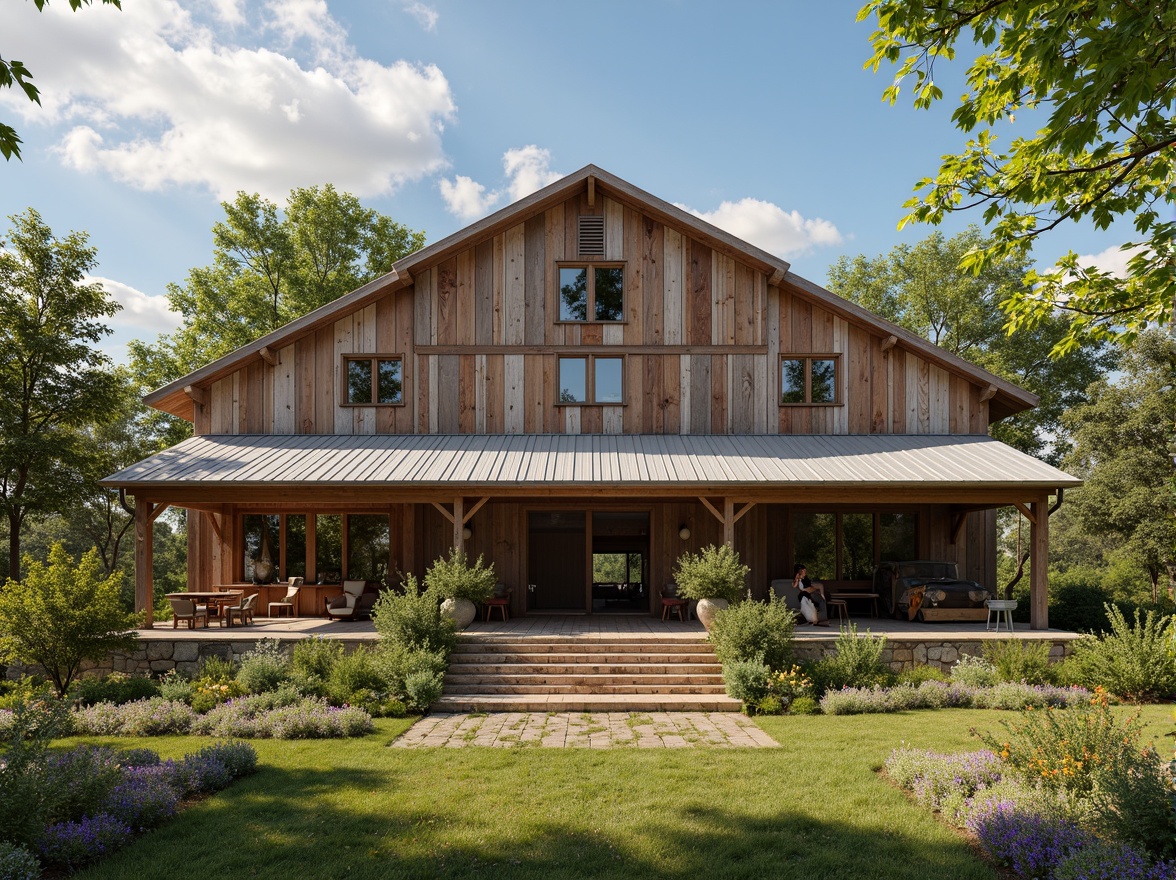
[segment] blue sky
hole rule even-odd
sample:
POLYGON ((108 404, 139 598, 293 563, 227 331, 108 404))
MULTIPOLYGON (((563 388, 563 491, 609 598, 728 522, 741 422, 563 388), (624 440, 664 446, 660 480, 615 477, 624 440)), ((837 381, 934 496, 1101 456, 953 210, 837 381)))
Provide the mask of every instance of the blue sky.
MULTIPOLYGON (((105 349, 121 360, 127 338, 151 338, 176 326, 163 297, 167 286, 211 260, 211 226, 224 215, 219 203, 239 190, 260 192, 280 204, 291 188, 330 182, 435 240, 591 162, 791 261, 795 272, 823 284, 829 264, 842 255, 876 255, 931 233, 925 226, 896 227, 916 180, 937 170, 938 158, 964 142, 951 123, 952 97, 928 112, 880 101, 892 72, 863 70, 872 24, 855 22, 856 2, 637 0, 576 3, 559 0, 339 0, 123 0, 123 11, 94 7, 71 14, 65 0, 53 0, 40 15, 31 2, 8 1, 0 10, 0 55, 25 61, 43 92, 41 108, 12 93, 0 94, 0 118, 16 126, 24 141, 24 161, 0 164, 0 215, 35 207, 59 235, 85 229, 98 250, 97 276, 124 306, 105 349)), ((1045 267, 1069 248, 1113 266, 1108 249, 1126 238, 1073 227, 1038 245, 1035 256, 1045 267)), ((961 93, 962 71, 939 68, 938 79, 948 96, 961 93)), ((942 227, 948 235, 982 218, 965 214, 942 227)))

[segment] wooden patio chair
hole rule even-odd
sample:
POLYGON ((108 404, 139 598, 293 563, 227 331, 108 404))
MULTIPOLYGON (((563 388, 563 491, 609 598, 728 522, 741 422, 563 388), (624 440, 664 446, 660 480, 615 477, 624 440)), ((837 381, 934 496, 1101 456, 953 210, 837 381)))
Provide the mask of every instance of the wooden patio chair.
POLYGON ((208 628, 209 614, 208 607, 199 605, 193 600, 180 598, 169 598, 173 614, 173 629, 177 629, 179 620, 186 620, 189 629, 194 629, 197 621, 203 619, 205 628, 208 628))
POLYGON ((239 606, 230 606, 225 609, 226 618, 230 627, 234 618, 239 619, 242 625, 251 625, 254 621, 254 612, 258 594, 255 593, 243 599, 239 606))
POLYGON ((282 616, 285 612, 291 617, 295 617, 297 599, 300 589, 304 582, 304 577, 290 577, 286 594, 283 600, 269 602, 267 608, 267 615, 272 618, 282 616))

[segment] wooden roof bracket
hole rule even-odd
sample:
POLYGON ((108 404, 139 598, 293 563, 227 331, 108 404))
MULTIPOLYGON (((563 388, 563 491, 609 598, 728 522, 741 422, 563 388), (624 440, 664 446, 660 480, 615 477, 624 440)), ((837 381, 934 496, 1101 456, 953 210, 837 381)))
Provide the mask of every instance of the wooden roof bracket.
POLYGON ((438 502, 432 501, 432 505, 441 513, 450 524, 455 524, 455 515, 444 506, 438 502))
POLYGON ((725 518, 723 514, 704 497, 699 496, 699 500, 710 513, 721 523, 725 523, 725 518))
POLYGON ((488 496, 484 496, 467 511, 463 516, 463 525, 467 524, 477 511, 490 500, 488 496))
POLYGON ((194 403, 202 407, 207 405, 207 390, 201 387, 194 385, 189 385, 184 387, 184 392, 194 403))
POLYGON ((980 399, 982 402, 990 400, 998 393, 998 389, 996 385, 990 384, 981 392, 980 399))
POLYGON ((589 175, 587 178, 587 197, 588 205, 591 209, 595 207, 595 176, 589 175))
POLYGON ((279 355, 267 346, 263 346, 258 353, 263 361, 269 365, 275 367, 280 364, 280 359, 279 355))
POLYGON ((896 346, 899 338, 895 335, 891 335, 886 337, 881 344, 881 350, 884 354, 896 346))
POLYGON ((954 515, 952 526, 952 530, 950 540, 950 544, 956 544, 958 541, 967 521, 968 515, 967 511, 962 511, 954 515))
POLYGON ((778 268, 771 274, 768 280, 768 285, 777 287, 781 285, 787 273, 784 269, 778 268))
POLYGON ((1014 502, 1013 506, 1021 512, 1031 524, 1036 525, 1037 521, 1036 517, 1029 506, 1021 502, 1014 502))

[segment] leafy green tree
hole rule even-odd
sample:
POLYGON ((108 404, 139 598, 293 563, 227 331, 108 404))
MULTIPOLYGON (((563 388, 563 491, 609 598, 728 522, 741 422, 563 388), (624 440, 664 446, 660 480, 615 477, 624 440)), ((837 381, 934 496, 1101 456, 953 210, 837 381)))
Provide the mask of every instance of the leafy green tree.
MULTIPOLYGON (((132 368, 145 389, 160 387, 387 273, 395 261, 423 246, 425 236, 363 205, 351 194, 341 193, 329 184, 292 190, 282 215, 276 205, 257 194, 239 193, 234 201, 221 203, 226 217, 213 227, 213 264, 190 270, 186 285, 169 284, 168 295, 172 308, 183 316, 182 326, 173 334, 160 336, 154 344, 131 342, 132 368)), ((186 436, 187 426, 160 414, 153 417, 153 430, 168 446, 186 436)))
POLYGON ((39 664, 45 669, 59 695, 63 696, 85 660, 100 660, 114 650, 133 650, 136 644, 132 615, 123 610, 119 594, 120 577, 117 573, 104 576, 98 553, 92 550, 77 562, 58 544, 50 551, 47 565, 28 558, 26 575, 16 590, 11 579, 0 596, 0 632, 6 652, 24 662, 39 664))
POLYGON ((1080 263, 1071 250, 1048 272, 1027 274, 1028 285, 1014 290, 1004 304, 1012 328, 1034 325, 1062 312, 1068 319, 1067 331, 1054 344, 1059 355, 1088 340, 1134 335, 1143 329, 1171 323, 1176 292, 1176 228, 1170 209, 1176 198, 1176 119, 1176 4, 1161 2, 1124 3, 1113 0, 946 0, 932 5, 921 0, 870 0, 858 13, 859 20, 874 18, 873 53, 866 66, 877 70, 885 61, 899 67, 883 98, 896 103, 902 84, 913 76, 913 103, 926 109, 944 95, 935 78, 935 64, 954 60, 957 46, 970 40, 979 51, 967 69, 967 89, 951 119, 969 137, 960 153, 944 156, 937 175, 919 180, 907 220, 938 223, 949 213, 981 207, 993 240, 967 257, 966 265, 974 271, 1014 255, 1025 256, 1036 238, 1069 222, 1088 222, 1103 230, 1120 217, 1132 219, 1139 239, 1122 245, 1133 253, 1125 280, 1080 263), (1037 129, 1023 134, 1014 125, 1017 115, 1037 129), (999 137, 1012 138, 1002 148, 999 137))
POLYGON ((966 254, 991 244, 976 226, 948 239, 939 231, 914 245, 900 245, 884 256, 841 258, 828 271, 828 288, 948 350, 1040 396, 1040 406, 992 426, 992 435, 1023 451, 1057 463, 1068 449, 1062 418, 1067 409, 1085 401, 1085 390, 1113 364, 1113 350, 1100 344, 1072 350, 1060 358, 1050 358, 1050 352, 1067 331, 1067 321, 1056 316, 1044 320, 1037 326, 1006 333, 1000 304, 1023 287, 1028 257, 1016 254, 986 263, 978 274, 959 268, 966 254))
POLYGON ((1084 530, 1093 536, 1108 536, 1119 543, 1120 551, 1144 565, 1150 579, 1153 604, 1158 601, 1161 580, 1169 592, 1176 586, 1176 503, 1170 487, 1171 462, 1169 448, 1171 426, 1176 418, 1176 342, 1153 330, 1141 335, 1122 361, 1122 375, 1115 382, 1104 378, 1090 388, 1090 402, 1068 412, 1064 420, 1073 433, 1075 448, 1065 465, 1086 482, 1067 497, 1084 530))
MULTIPOLYGON (((33 77, 30 71, 20 60, 6 60, 0 56, 0 88, 19 87, 30 101, 40 104, 39 90, 31 81, 33 77)), ((7 161, 14 157, 21 158, 19 146, 21 141, 16 132, 11 126, 0 122, 0 151, 7 161)), ((93 0, 68 0, 71 9, 76 12, 83 5, 91 5, 93 0)), ((121 0, 101 0, 102 3, 121 9, 121 0)), ((49 0, 32 0, 39 11, 43 10, 49 0)))
POLYGON ((65 239, 57 239, 34 209, 13 217, 7 242, 0 244, 0 509, 6 518, 9 543, 8 576, 20 580, 21 532, 29 518, 63 509, 84 494, 88 465, 92 474, 93 451, 86 431, 107 419, 120 400, 122 381, 103 354, 93 347, 110 330, 100 321, 119 310, 99 284, 84 284, 84 276, 95 266, 95 252, 84 233, 71 232, 65 239))

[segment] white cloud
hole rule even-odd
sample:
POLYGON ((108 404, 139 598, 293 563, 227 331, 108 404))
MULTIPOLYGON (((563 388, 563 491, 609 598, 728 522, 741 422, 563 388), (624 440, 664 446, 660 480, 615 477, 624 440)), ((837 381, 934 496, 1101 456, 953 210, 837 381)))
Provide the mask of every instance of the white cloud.
POLYGON ((122 306, 122 310, 108 320, 116 335, 140 336, 144 332, 155 334, 172 332, 180 326, 183 316, 171 310, 166 295, 149 295, 119 281, 97 276, 83 278, 83 283, 100 283, 113 300, 122 306))
POLYGON ((405 11, 415 18, 424 30, 428 32, 434 32, 439 18, 439 13, 434 9, 421 2, 413 2, 404 4, 405 11))
POLYGON ((737 202, 724 201, 715 211, 704 212, 682 205, 678 207, 760 248, 783 258, 809 252, 814 247, 840 244, 844 238, 833 223, 819 218, 806 219, 797 211, 786 211, 773 203, 751 198, 744 198, 737 202))
POLYGON ((85 171, 100 171, 145 190, 180 184, 207 188, 222 199, 244 189, 279 201, 294 187, 327 180, 362 197, 388 193, 402 183, 436 173, 446 166, 441 140, 444 124, 457 112, 450 86, 439 68, 400 60, 386 65, 357 56, 322 0, 273 0, 264 8, 242 7, 232 0, 220 0, 211 8, 191 4, 212 24, 200 24, 179 0, 154 0, 148 3, 126 3, 122 12, 101 5, 74 15, 66 3, 47 5, 41 14, 28 2, 7 9, 5 31, 36 75, 43 99, 40 108, 4 89, 0 105, 21 115, 26 124, 49 124, 64 128, 55 150, 67 165, 85 171))
POLYGON ((1103 271, 1120 278, 1126 278, 1128 274, 1127 265, 1131 258, 1142 251, 1142 247, 1138 246, 1125 249, 1118 245, 1114 245, 1097 254, 1078 256, 1078 266, 1087 267, 1093 266, 1103 271))
POLYGON ((507 198, 513 203, 560 179, 564 174, 551 170, 551 152, 533 144, 524 147, 509 149, 503 156, 503 164, 506 180, 503 187, 488 192, 484 185, 460 174, 452 180, 442 179, 440 185, 443 198, 449 211, 464 221, 471 221, 483 216, 507 198))

